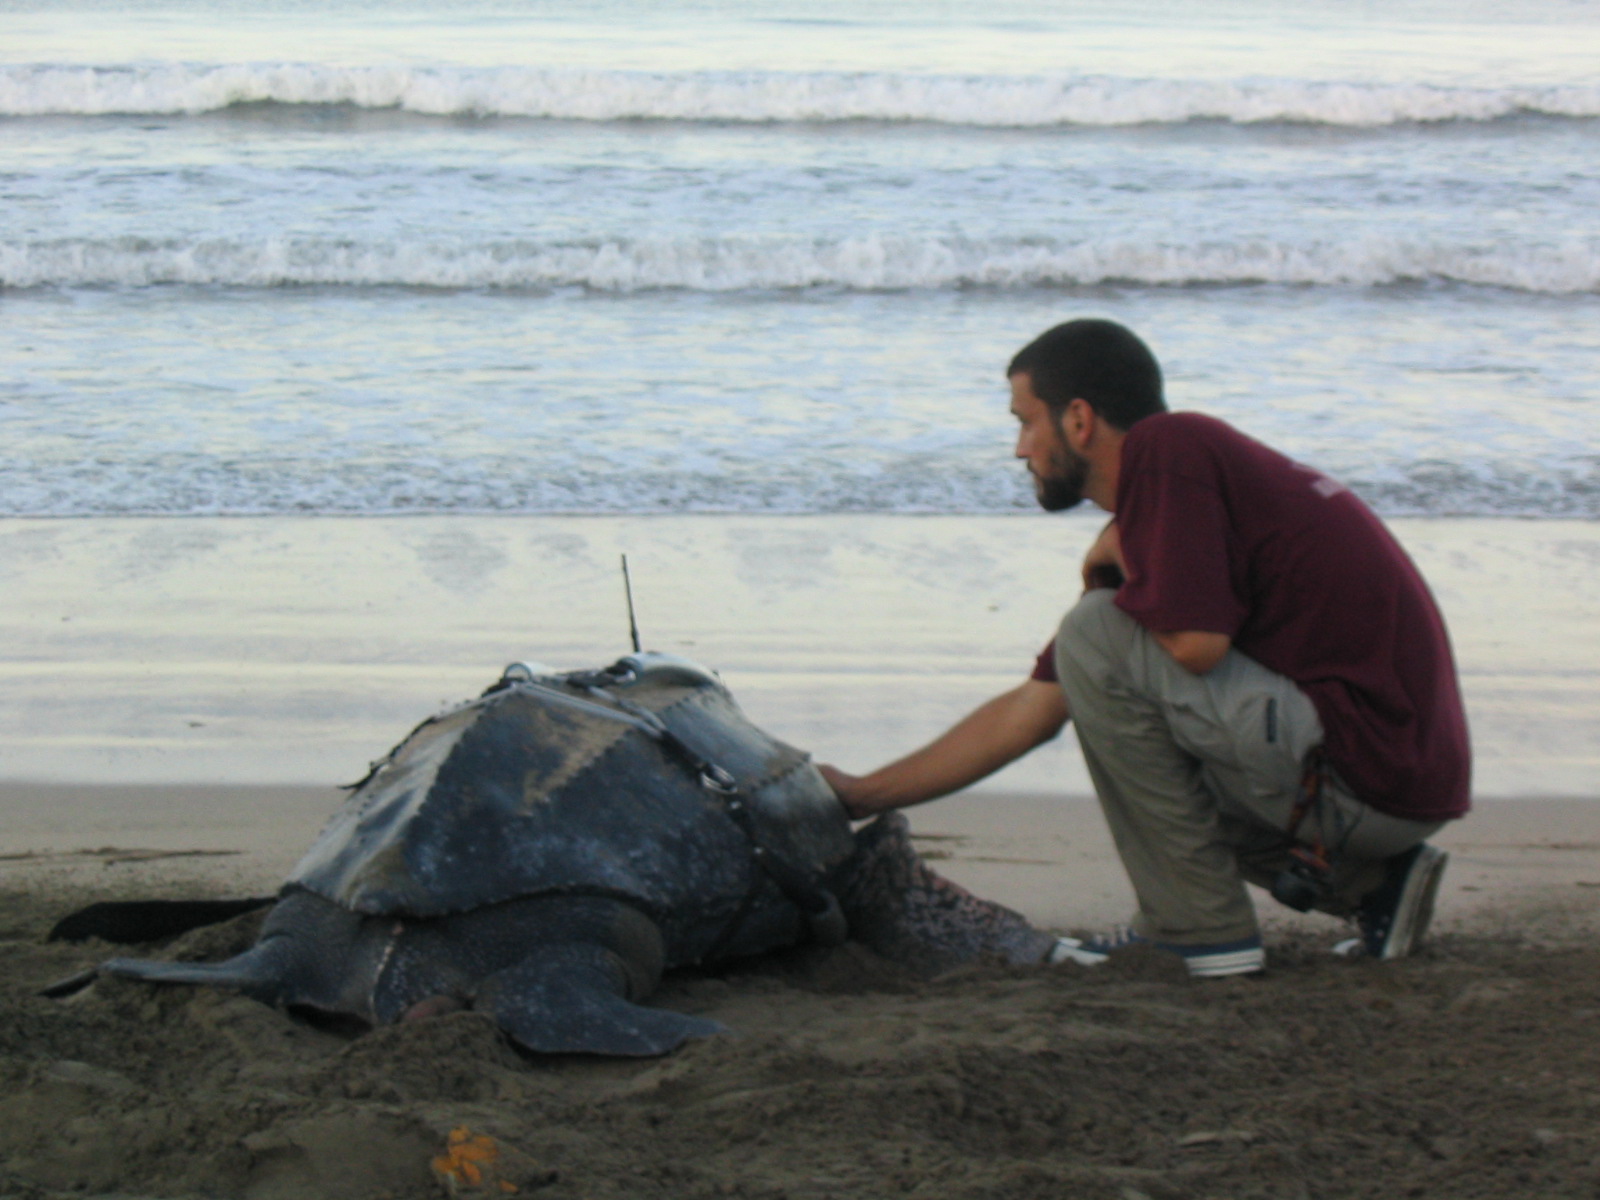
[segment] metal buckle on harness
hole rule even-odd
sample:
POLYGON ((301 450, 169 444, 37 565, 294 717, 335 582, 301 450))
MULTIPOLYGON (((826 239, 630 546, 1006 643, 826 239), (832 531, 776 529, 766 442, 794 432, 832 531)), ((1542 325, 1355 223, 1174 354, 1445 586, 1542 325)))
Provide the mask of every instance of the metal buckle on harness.
POLYGON ((736 795, 738 791, 737 781, 725 768, 713 763, 705 763, 701 770, 699 778, 702 786, 721 795, 736 795))

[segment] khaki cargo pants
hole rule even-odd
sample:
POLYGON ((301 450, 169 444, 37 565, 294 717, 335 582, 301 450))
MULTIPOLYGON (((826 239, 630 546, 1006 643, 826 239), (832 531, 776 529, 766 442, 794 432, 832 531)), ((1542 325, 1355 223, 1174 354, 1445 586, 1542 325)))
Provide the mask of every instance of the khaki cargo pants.
MULTIPOLYGON (((1233 649, 1212 672, 1196 676, 1178 665, 1144 628, 1115 606, 1109 588, 1089 591, 1062 621, 1056 644, 1056 666, 1087 765, 1139 905, 1133 931, 1146 938, 1178 944, 1228 942, 1256 935, 1258 926, 1245 881, 1266 887, 1290 863, 1288 830, 1308 751, 1322 744, 1323 728, 1310 699, 1289 680, 1233 649)), ((1374 810, 1352 796, 1335 775, 1317 811, 1302 821, 1297 840, 1309 843, 1320 833, 1333 858, 1332 888, 1320 908, 1344 916, 1383 879, 1382 861, 1425 839, 1442 824, 1403 820, 1374 810)))

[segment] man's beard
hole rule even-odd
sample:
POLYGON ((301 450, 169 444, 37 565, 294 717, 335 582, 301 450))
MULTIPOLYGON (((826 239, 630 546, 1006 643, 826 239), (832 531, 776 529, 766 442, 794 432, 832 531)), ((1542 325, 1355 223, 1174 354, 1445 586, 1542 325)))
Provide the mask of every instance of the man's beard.
POLYGON ((1064 445, 1050 455, 1050 474, 1046 476, 1035 475, 1035 487, 1038 504, 1046 511, 1053 512, 1071 509, 1083 501, 1089 466, 1089 461, 1064 445))

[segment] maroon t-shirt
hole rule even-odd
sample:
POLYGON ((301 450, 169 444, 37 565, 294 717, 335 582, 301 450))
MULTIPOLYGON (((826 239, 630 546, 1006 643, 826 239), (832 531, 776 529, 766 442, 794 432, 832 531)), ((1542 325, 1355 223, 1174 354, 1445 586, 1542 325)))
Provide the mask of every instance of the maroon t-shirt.
MULTIPOLYGON (((1324 725, 1326 758, 1357 796, 1381 811, 1413 820, 1457 818, 1469 808, 1470 748, 1453 657, 1440 613, 1415 566, 1377 517, 1341 484, 1200 413, 1166 413, 1144 418, 1130 429, 1123 446, 1116 512, 1127 576, 1115 603, 1152 632, 1204 631, 1226 634, 1241 652, 1293 680, 1312 700, 1324 725)), ((1035 678, 1054 678, 1053 661, 1045 671, 1046 653, 1036 665, 1035 678)))

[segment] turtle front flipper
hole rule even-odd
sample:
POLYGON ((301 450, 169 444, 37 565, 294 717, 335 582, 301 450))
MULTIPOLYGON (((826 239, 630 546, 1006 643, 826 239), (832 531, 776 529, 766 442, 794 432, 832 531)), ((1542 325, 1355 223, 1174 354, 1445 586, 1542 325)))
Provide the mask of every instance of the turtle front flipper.
POLYGON ((928 977, 987 957, 1015 964, 1042 964, 1056 938, 1032 926, 1024 916, 1002 905, 982 899, 936 873, 924 863, 912 845, 909 825, 902 813, 889 812, 855 832, 857 850, 850 863, 844 890, 844 907, 852 937, 881 956, 928 977))
POLYGON ((485 979, 478 988, 473 1006, 492 1014, 501 1028, 526 1049, 541 1053, 581 1053, 641 1057, 666 1054, 691 1039, 709 1036, 725 1030, 716 1022, 638 1005, 631 1000, 630 968, 618 954, 597 943, 544 944, 524 960, 485 979))

